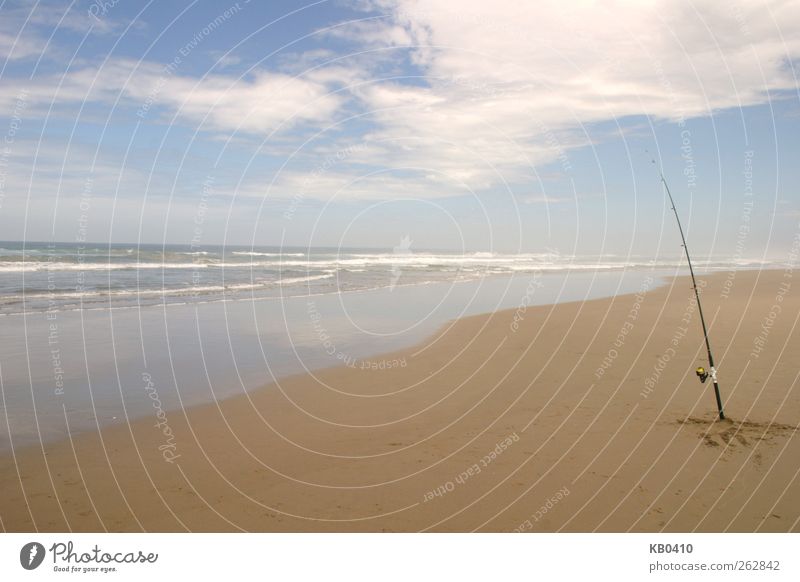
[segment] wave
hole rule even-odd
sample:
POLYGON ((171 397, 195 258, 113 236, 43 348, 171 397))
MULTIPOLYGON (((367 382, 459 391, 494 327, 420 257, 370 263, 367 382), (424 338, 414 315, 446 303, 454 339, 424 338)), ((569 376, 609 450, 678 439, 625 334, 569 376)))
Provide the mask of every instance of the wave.
POLYGON ((266 252, 244 251, 236 251, 232 252, 233 255, 252 256, 279 257, 287 256, 296 257, 301 257, 306 255, 303 253, 274 253, 266 252))
POLYGON ((277 284, 282 286, 300 283, 326 279, 331 278, 336 274, 333 272, 320 275, 316 275, 304 277, 288 278, 284 278, 276 282, 277 284))
MULTIPOLYGON (((310 263, 303 262, 283 263, 264 261, 235 262, 193 261, 172 263, 156 262, 118 262, 114 263, 72 262, 27 261, 23 262, 9 261, 0 261, 0 272, 11 273, 19 272, 68 271, 124 271, 147 270, 185 270, 215 268, 224 269, 252 269, 258 267, 272 267, 291 266, 296 265, 305 266, 310 263)), ((323 262, 323 266, 331 263, 323 262)))
MULTIPOLYGON (((371 269, 460 270, 467 269, 504 270, 508 272, 521 272, 543 270, 600 270, 660 267, 664 268, 681 267, 685 264, 681 259, 650 261, 588 261, 531 259, 527 256, 510 255, 493 257, 430 255, 374 255, 367 257, 298 260, 222 261, 216 259, 179 262, 128 262, 0 261, 0 273, 78 271, 192 270, 203 269, 256 270, 263 268, 277 272, 288 270, 332 271, 344 269, 350 272, 362 272, 371 269)), ((778 263, 747 259, 695 261, 698 268, 719 269, 739 267, 782 266, 778 263)), ((282 257, 287 255, 272 254, 282 257)))
POLYGON ((214 265, 210 263, 194 263, 190 262, 184 263, 111 263, 71 262, 30 261, 18 262, 1 261, 0 266, 0 272, 30 272, 53 271, 94 271, 127 270, 162 269, 184 269, 203 268, 214 265))
POLYGON ((301 283, 328 279, 335 276, 335 272, 329 272, 323 274, 250 282, 215 285, 149 288, 101 289, 96 289, 77 292, 57 290, 50 291, 38 289, 33 292, 0 295, 0 304, 10 304, 25 301, 34 302, 38 300, 89 299, 100 297, 113 298, 140 296, 159 296, 212 294, 262 289, 278 286, 295 285, 301 283))

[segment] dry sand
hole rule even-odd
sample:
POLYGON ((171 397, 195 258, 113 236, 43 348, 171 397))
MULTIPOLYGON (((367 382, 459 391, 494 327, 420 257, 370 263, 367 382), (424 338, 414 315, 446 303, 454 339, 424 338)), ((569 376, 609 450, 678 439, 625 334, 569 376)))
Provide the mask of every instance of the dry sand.
POLYGON ((380 370, 328 369, 311 376, 293 377, 245 396, 167 414, 178 457, 170 464, 159 449, 166 442, 153 417, 50 446, 23 449, 0 460, 0 520, 7 531, 419 531, 800 531, 800 462, 798 360, 800 353, 800 283, 782 271, 723 273, 704 278, 703 298, 729 421, 717 422, 712 383, 700 384, 693 371, 705 363, 705 351, 688 278, 678 278, 646 294, 501 312, 458 320, 422 345, 387 357, 406 359, 407 366, 380 370))

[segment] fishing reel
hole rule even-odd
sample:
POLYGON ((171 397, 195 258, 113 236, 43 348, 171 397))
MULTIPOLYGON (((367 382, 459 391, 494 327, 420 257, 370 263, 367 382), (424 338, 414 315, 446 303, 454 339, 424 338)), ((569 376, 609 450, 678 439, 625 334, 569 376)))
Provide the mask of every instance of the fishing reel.
POLYGON ((709 376, 709 374, 705 369, 704 367, 698 367, 696 370, 696 374, 701 382, 701 383, 705 383, 705 382, 709 376))

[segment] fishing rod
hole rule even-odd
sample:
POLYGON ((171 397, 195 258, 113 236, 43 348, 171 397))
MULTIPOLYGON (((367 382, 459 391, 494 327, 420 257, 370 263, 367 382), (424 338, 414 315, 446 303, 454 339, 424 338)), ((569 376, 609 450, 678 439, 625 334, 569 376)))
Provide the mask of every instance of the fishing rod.
MULTIPOLYGON (((707 371, 702 367, 696 368, 696 373, 702 384, 711 376, 715 392, 716 401, 720 420, 725 420, 717 376, 706 324, 704 317, 701 303, 699 290, 697 285, 692 263, 681 223, 668 185, 662 171, 659 169, 659 175, 669 199, 673 211, 677 222, 689 268, 696 299, 707 351, 709 370, 707 371)), ((651 159, 652 163, 658 167, 654 159, 651 159)))

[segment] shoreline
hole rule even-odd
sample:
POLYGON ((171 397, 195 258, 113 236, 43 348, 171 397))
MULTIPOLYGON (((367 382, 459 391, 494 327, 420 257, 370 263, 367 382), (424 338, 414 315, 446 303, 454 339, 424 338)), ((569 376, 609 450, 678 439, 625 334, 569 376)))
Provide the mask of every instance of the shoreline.
MULTIPOLYGON (((138 304, 87 306, 76 306, 67 308, 49 309, 45 307, 28 311, 0 312, 0 318, 8 318, 12 319, 46 315, 51 312, 57 314, 126 311, 148 309, 168 309, 184 307, 232 303, 253 303, 327 297, 331 296, 367 294, 388 290, 390 285, 291 295, 252 295, 230 293, 230 297, 210 295, 208 299, 179 302, 170 302, 138 304)), ((490 279, 503 279, 511 277, 522 279, 528 277, 555 276, 593 274, 621 274, 652 271, 662 273, 672 273, 661 277, 665 278, 688 276, 688 268, 683 266, 656 265, 648 266, 642 265, 579 270, 564 268, 544 269, 540 271, 524 272, 513 275, 506 273, 491 273, 470 279, 396 284, 390 288, 415 288, 431 285, 460 285, 477 283, 490 279), (684 270, 687 274, 674 274, 684 270)), ((773 261, 758 265, 742 266, 733 271, 723 268, 705 269, 701 266, 695 266, 695 271, 702 276, 711 276, 723 273, 777 271, 783 270, 783 266, 773 261)), ((195 297, 189 287, 185 297, 195 297)))
POLYGON ((10 419, 0 418, 0 453, 29 444, 57 442, 77 433, 89 432, 150 416, 154 404, 166 410, 179 410, 256 390, 266 382, 349 363, 361 365, 385 353, 415 346, 464 315, 492 313, 521 303, 543 304, 610 296, 637 288, 640 277, 664 273, 635 271, 611 273, 546 274, 530 277, 494 277, 460 283, 400 286, 396 289, 288 298, 281 302, 219 302, 156 308, 49 313, 5 322, 0 332, 0 366, 5 386, 22 387, 4 392, 4 403, 10 419), (25 353, 15 349, 24 336, 25 353))
MULTIPOLYGON (((405 357, 408 366, 370 369, 335 367, 289 376, 245 394, 165 413, 172 448, 146 418, 80 435, 71 441, 22 448, 0 457, 0 478, 6 495, 0 505, 0 518, 8 531, 183 531, 419 531, 756 531, 798 531, 800 500, 797 391, 792 365, 770 370, 799 341, 788 317, 776 317, 762 352, 746 361, 743 349, 775 295, 781 271, 736 271, 731 296, 720 299, 727 272, 698 277, 708 282, 703 297, 730 422, 716 423, 713 393, 693 375, 696 362, 704 363, 702 337, 683 276, 636 294, 527 307, 521 319, 510 309, 460 318, 417 345, 375 357, 384 361, 405 357), (763 510, 765 492, 784 486, 769 514, 763 510), (704 512, 704 507, 725 508, 735 499, 744 503, 740 511, 704 512), (763 376, 774 377, 777 369, 781 379, 764 394, 763 376), (713 488, 722 505, 702 492, 713 488)), ((784 312, 799 312, 798 289, 782 294, 784 312)))

